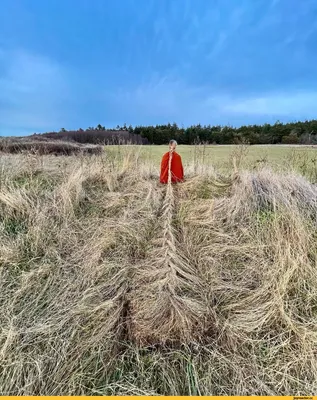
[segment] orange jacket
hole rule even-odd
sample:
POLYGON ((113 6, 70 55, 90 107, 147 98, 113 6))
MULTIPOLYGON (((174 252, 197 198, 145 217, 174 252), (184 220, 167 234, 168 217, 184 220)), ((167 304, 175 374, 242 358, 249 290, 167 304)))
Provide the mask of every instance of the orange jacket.
MULTIPOLYGON (((171 179, 173 183, 179 182, 183 181, 184 177, 183 167, 182 162, 180 155, 175 152, 172 153, 171 170, 171 175, 172 175, 171 179)), ((164 154, 161 163, 161 165, 160 182, 165 184, 168 183, 168 172, 169 158, 170 152, 166 152, 168 153, 164 154)))

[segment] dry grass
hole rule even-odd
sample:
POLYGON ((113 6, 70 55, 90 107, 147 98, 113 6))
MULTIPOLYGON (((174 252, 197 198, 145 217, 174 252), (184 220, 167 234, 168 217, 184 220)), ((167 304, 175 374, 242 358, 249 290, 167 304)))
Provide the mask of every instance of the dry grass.
POLYGON ((317 189, 303 176, 294 173, 278 174, 267 167, 250 171, 240 169, 238 176, 232 179, 233 166, 228 168, 227 176, 219 175, 214 168, 201 164, 186 165, 187 179, 184 184, 159 186, 157 166, 140 161, 139 154, 120 149, 117 154, 77 158, 73 157, 57 158, 46 156, 6 156, 0 164, 0 395, 162 394, 169 395, 309 395, 317 393, 317 296, 316 241, 317 189))
POLYGON ((90 154, 99 155, 102 153, 104 147, 90 144, 83 145, 78 143, 64 141, 52 140, 50 141, 46 139, 38 140, 27 138, 14 139, 10 138, 6 139, 2 138, 0 141, 0 152, 5 153, 14 154, 25 153, 39 155, 46 155, 51 154, 56 155, 68 155, 81 154, 86 155, 90 154))

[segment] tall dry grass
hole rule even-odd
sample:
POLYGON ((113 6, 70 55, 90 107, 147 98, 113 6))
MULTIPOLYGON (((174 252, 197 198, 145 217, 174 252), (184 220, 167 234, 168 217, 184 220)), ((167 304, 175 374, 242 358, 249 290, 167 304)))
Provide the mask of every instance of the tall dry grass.
POLYGON ((48 156, 12 156, 0 165, 0 395, 160 394, 171 395, 303 395, 317 393, 317 300, 316 237, 317 189, 304 177, 295 173, 279 174, 267 168, 249 171, 240 171, 236 179, 232 179, 232 166, 225 177, 210 167, 195 164, 186 166, 187 180, 182 185, 162 187, 158 184, 158 170, 140 160, 139 154, 122 149, 112 157, 101 156, 56 158, 48 156))
POLYGON ((87 144, 85 145, 74 142, 58 140, 52 140, 50 141, 44 138, 35 140, 31 138, 5 138, 7 139, 2 138, 0 141, 0 152, 5 153, 14 154, 27 153, 31 153, 37 155, 46 155, 51 154, 56 155, 81 155, 79 154, 88 155, 99 155, 103 152, 103 147, 91 144, 87 144))

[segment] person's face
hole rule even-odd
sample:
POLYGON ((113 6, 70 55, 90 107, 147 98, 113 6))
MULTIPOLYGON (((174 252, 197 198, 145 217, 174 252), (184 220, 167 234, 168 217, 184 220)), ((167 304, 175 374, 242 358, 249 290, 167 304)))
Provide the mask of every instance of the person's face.
POLYGON ((176 149, 176 145, 177 144, 173 143, 171 144, 170 145, 170 150, 173 151, 176 149))

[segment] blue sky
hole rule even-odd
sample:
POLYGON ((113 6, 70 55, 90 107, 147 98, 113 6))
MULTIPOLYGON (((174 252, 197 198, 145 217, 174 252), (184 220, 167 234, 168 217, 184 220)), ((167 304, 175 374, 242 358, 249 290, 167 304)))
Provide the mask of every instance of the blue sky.
POLYGON ((16 135, 55 130, 85 128, 100 123, 109 127, 125 123, 134 125, 176 122, 180 125, 201 124, 228 124, 235 125, 317 118, 317 0, 44 0, 0 0, 0 135, 16 135))

